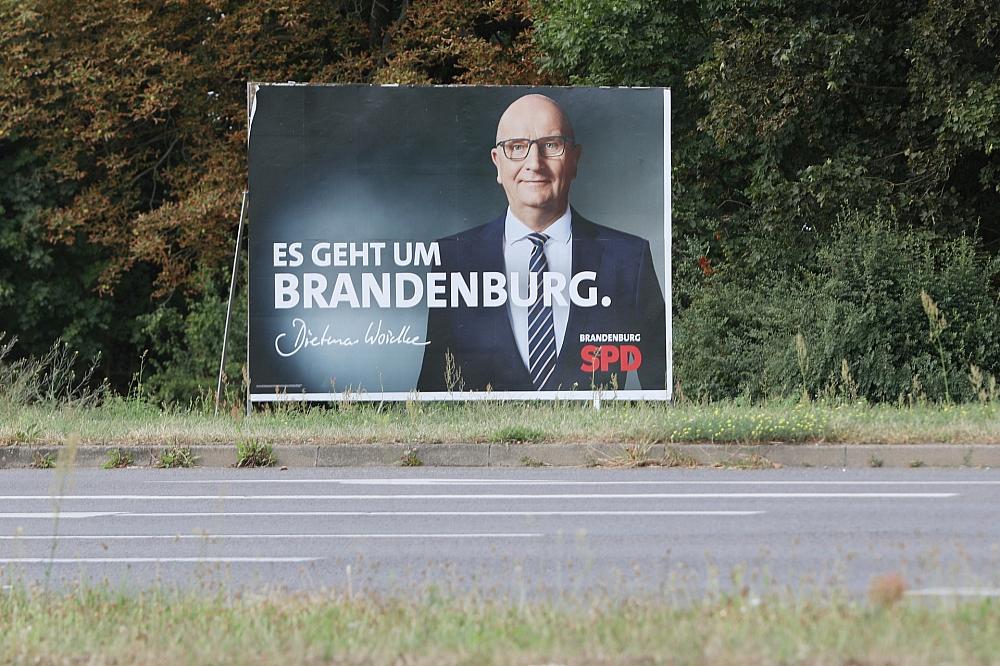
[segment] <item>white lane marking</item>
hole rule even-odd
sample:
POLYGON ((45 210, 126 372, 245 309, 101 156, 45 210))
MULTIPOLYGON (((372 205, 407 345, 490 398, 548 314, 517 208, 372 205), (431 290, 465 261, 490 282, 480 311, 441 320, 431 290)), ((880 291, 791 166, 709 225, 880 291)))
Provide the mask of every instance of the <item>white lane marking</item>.
POLYGON ((657 510, 617 510, 555 510, 553 511, 308 511, 286 512, 279 511, 215 512, 125 512, 115 514, 115 518, 144 517, 225 517, 250 516, 255 517, 278 516, 467 516, 747 516, 764 514, 764 511, 741 511, 657 510))
MULTIPOLYGON (((199 495, 65 495, 58 497, 63 500, 112 500, 121 501, 144 500, 174 500, 197 501, 234 500, 431 500, 438 499, 482 500, 499 499, 507 500, 586 499, 810 499, 835 498, 901 498, 905 499, 920 498, 935 499, 955 497, 958 493, 882 492, 731 492, 727 493, 590 493, 496 494, 488 493, 466 494, 360 494, 356 495, 320 494, 305 494, 283 495, 276 494, 248 495, 231 494, 199 495)), ((53 496, 43 495, 24 496, 0 496, 0 501, 35 500, 52 500, 53 496)))
POLYGON ((949 596, 968 597, 1000 597, 1000 588, 963 588, 940 587, 936 588, 927 588, 910 590, 905 593, 910 596, 918 596, 941 597, 949 596))
POLYGON ((0 513, 0 519, 54 519, 58 517, 60 519, 83 519, 118 515, 121 512, 87 512, 65 511, 63 512, 6 512, 0 513))
POLYGON ((189 534, 167 535, 60 535, 0 536, 0 541, 49 541, 54 539, 62 541, 85 541, 168 540, 236 540, 240 539, 249 540, 278 539, 282 540, 303 539, 451 539, 540 538, 545 535, 541 533, 426 533, 418 534, 354 533, 346 534, 189 534))
POLYGON ((25 557, 23 558, 0 558, 0 564, 33 564, 37 563, 50 564, 93 563, 97 564, 112 563, 300 563, 317 561, 324 558, 318 557, 158 557, 120 557, 98 558, 63 558, 25 557))
POLYGON ((741 486, 772 485, 776 486, 791 485, 861 485, 918 485, 922 486, 975 485, 1000 485, 1000 480, 971 480, 967 481, 951 480, 904 481, 898 480, 875 481, 871 480, 658 480, 567 480, 545 479, 340 479, 317 478, 313 479, 220 479, 198 480, 155 480, 151 483, 166 484, 337 484, 349 485, 450 486, 533 486, 578 486, 655 485, 730 485, 741 486))

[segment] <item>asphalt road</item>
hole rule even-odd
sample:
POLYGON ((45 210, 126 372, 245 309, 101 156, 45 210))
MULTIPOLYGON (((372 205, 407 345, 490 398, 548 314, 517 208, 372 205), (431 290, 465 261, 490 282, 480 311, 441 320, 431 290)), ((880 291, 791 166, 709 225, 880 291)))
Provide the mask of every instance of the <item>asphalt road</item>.
POLYGON ((62 480, 55 471, 0 470, 0 586, 26 582, 63 587, 98 580, 129 589, 161 584, 201 590, 344 589, 401 594, 423 593, 430 586, 449 592, 473 592, 529 598, 552 594, 671 595, 690 598, 715 590, 746 586, 753 594, 780 591, 863 594, 877 574, 900 573, 916 596, 1000 595, 1000 473, 996 470, 684 470, 379 468, 375 469, 235 470, 78 470, 62 480))

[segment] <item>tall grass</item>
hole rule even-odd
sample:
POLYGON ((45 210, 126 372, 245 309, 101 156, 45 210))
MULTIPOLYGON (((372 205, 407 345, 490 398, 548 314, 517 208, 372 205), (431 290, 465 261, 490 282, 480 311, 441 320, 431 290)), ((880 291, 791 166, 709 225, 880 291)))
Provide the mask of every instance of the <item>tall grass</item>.
POLYGON ((42 356, 16 358, 14 352, 17 338, 0 331, 0 405, 15 407, 35 404, 56 405, 71 407, 89 407, 98 405, 109 392, 107 381, 98 381, 95 376, 100 360, 99 356, 88 363, 82 363, 77 352, 71 352, 67 344, 58 341, 42 356))
POLYGON ((0 595, 0 663, 171 664, 323 663, 492 664, 892 664, 897 665, 992 664, 1000 652, 1000 604, 991 599, 956 605, 925 604, 904 599, 887 603, 821 599, 753 598, 743 594, 678 605, 661 596, 628 601, 597 597, 586 600, 518 604, 475 597, 455 598, 432 592, 419 599, 382 599, 330 591, 307 594, 276 594, 229 597, 159 590, 130 594, 86 587, 59 595, 16 588, 0 595))
POLYGON ((144 399, 138 380, 128 396, 118 396, 95 377, 97 363, 84 364, 61 343, 40 358, 13 358, 15 340, 0 335, 0 444, 81 442, 116 445, 151 444, 166 446, 236 442, 336 444, 340 443, 533 442, 621 443, 640 446, 691 442, 737 444, 780 442, 953 443, 994 443, 1000 440, 1000 405, 995 378, 973 366, 968 378, 976 403, 936 404, 925 399, 876 406, 855 398, 792 399, 757 402, 737 400, 718 402, 684 400, 681 394, 674 404, 606 401, 598 412, 587 402, 437 402, 376 403, 347 401, 328 405, 281 403, 261 407, 249 417, 244 414, 241 397, 216 417, 210 399, 183 406, 159 406, 144 399))
POLYGON ((38 443, 63 444, 76 437, 81 444, 185 446, 254 440, 263 444, 430 443, 536 443, 565 442, 589 444, 616 443, 641 445, 690 443, 723 444, 812 443, 924 443, 987 444, 1000 442, 1000 406, 994 404, 890 406, 781 403, 750 405, 734 402, 695 404, 604 403, 600 411, 580 403, 421 403, 418 409, 407 409, 405 405, 358 404, 351 407, 302 407, 254 412, 251 416, 220 415, 185 409, 162 409, 144 402, 113 397, 94 407, 82 409, 35 404, 11 409, 0 406, 0 443, 38 443))

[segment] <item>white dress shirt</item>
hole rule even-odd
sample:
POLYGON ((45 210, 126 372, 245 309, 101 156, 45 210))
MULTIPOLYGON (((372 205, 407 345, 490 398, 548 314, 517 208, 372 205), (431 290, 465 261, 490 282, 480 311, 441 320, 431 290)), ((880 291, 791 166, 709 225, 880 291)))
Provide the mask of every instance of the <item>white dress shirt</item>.
MULTIPOLYGON (((557 354, 561 351, 569 314, 569 283, 572 277, 572 212, 568 206, 564 214, 543 231, 549 238, 544 247, 549 272, 562 274, 565 279, 564 300, 553 298, 552 303, 557 354)), ((534 231, 522 223, 508 207, 505 221, 504 240, 504 251, 505 271, 507 275, 509 295, 515 286, 522 303, 527 300, 530 282, 529 267, 533 245, 527 236, 534 231)), ((511 296, 507 301, 509 318, 517 348, 526 368, 529 367, 528 332, 528 319, 529 305, 517 305, 511 296)))

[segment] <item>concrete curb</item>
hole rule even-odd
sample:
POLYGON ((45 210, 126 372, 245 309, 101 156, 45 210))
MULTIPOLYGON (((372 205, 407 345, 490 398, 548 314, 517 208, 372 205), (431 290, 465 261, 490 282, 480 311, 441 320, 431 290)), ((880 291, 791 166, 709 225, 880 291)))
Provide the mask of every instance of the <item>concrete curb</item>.
MULTIPOLYGON (((298 467, 430 466, 495 467, 567 467, 590 466, 630 467, 643 466, 709 466, 755 468, 782 467, 856 468, 871 467, 1000 467, 1000 445, 921 444, 915 445, 853 444, 780 444, 742 445, 709 444, 643 445, 561 443, 480 443, 426 444, 385 443, 378 444, 274 445, 279 466, 298 467)), ((86 468, 102 467, 114 449, 130 454, 136 466, 154 466, 163 446, 149 445, 122 446, 86 445, 77 448, 75 466, 86 468)), ((47 445, 13 445, 0 448, 0 468, 36 468, 43 459, 55 460, 67 447, 47 445)), ((237 461, 235 445, 213 444, 189 446, 200 467, 233 467, 237 461)))

